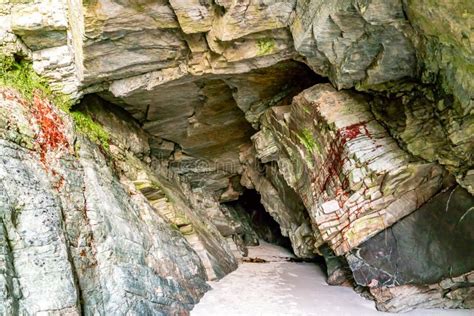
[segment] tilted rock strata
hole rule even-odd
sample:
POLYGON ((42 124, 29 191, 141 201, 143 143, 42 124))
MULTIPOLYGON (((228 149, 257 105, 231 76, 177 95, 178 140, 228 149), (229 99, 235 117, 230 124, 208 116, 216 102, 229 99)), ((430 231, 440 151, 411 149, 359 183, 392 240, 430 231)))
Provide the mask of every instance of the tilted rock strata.
POLYGON ((119 179, 97 147, 82 139, 75 139, 81 145, 77 156, 72 155, 70 146, 75 138, 69 120, 51 107, 47 107, 62 118, 60 128, 53 136, 65 135, 61 143, 49 142, 45 147, 37 137, 44 127, 31 112, 33 108, 13 91, 3 89, 1 94, 2 114, 1 118, 2 152, 1 176, 2 242, 2 309, 8 313, 31 313, 54 310, 60 313, 80 314, 137 312, 142 313, 186 313, 207 289, 205 272, 200 259, 186 240, 163 219, 129 180, 124 177, 119 179))
MULTIPOLYGON (((237 262, 226 241, 211 221, 210 211, 206 207, 187 197, 185 193, 186 188, 172 176, 169 180, 159 175, 159 171, 154 172, 153 167, 144 161, 151 160, 148 156, 150 149, 148 141, 149 135, 140 128, 131 118, 128 113, 119 108, 105 102, 97 97, 86 97, 82 102, 83 106, 82 110, 91 115, 104 126, 105 130, 112 136, 111 153, 115 156, 114 167, 126 176, 136 189, 142 193, 156 212, 171 223, 172 228, 181 232, 199 256, 206 271, 207 279, 212 280, 220 278, 234 270, 237 266, 237 262)), ((221 216, 226 220, 217 202, 213 202, 214 212, 221 216)), ((214 200, 210 199, 209 203, 214 200)))
MULTIPOLYGON (((416 307, 472 307, 472 276, 469 257, 459 257, 453 244, 473 241, 468 231, 451 240, 456 231, 440 241, 443 233, 434 231, 431 246, 440 248, 436 258, 456 258, 449 275, 444 264, 427 268, 424 275, 415 261, 402 268, 392 266, 412 248, 411 241, 394 245, 394 241, 430 229, 432 222, 419 221, 428 208, 448 226, 463 227, 470 219, 474 183, 472 127, 472 24, 474 8, 467 2, 435 3, 429 0, 358 0, 198 1, 37 0, 25 2, 9 1, 0 4, 0 52, 32 60, 34 69, 57 89, 76 99, 94 92, 129 112, 101 109, 92 115, 112 134, 108 155, 73 133, 70 120, 54 115, 49 118, 53 130, 43 131, 35 116, 53 108, 37 99, 34 112, 23 115, 11 94, 0 109, 5 159, 2 179, 9 187, 20 180, 19 190, 6 187, 0 203, 7 206, 0 236, 3 308, 6 313, 48 311, 76 313, 185 313, 207 288, 203 280, 218 278, 235 269, 236 260, 255 236, 236 208, 219 206, 219 202, 237 201, 245 188, 260 191, 262 204, 277 222, 299 257, 310 258, 321 252, 328 262, 329 282, 340 285, 348 280, 347 261, 356 282, 369 288, 380 310, 401 311, 416 307), (50 299, 36 284, 39 268, 64 277, 50 287, 60 300, 50 299), (446 198, 468 201, 464 213, 444 212, 431 204, 446 198), (324 79, 315 77, 302 62, 341 90, 354 88, 367 94, 336 90, 329 85, 315 85, 291 101, 294 95, 324 79), (28 204, 33 212, 16 212, 17 200, 28 204), (392 248, 390 263, 373 256, 392 248), (37 259, 31 268, 20 261, 31 254, 37 259), (452 175, 462 188, 437 194, 453 184, 452 175), (383 247, 379 236, 390 233, 390 247, 383 247), (36 243, 45 248, 44 257, 35 252, 36 243), (33 225, 38 217, 47 224, 39 228, 33 225), (40 214, 32 204, 46 203, 40 214), (14 177, 11 168, 19 169, 22 176, 14 177), (26 239, 33 247, 19 247, 26 239), (41 260, 58 258, 44 265, 41 260)), ((420 262, 430 263, 431 249, 413 247, 422 253, 420 262)))
POLYGON ((263 132, 269 131, 278 146, 274 155, 279 166, 279 170, 289 184, 299 195, 307 209, 313 224, 318 231, 316 247, 327 241, 337 255, 342 255, 369 238, 417 209, 440 189, 443 181, 443 169, 434 163, 416 162, 411 156, 404 152, 375 119, 369 110, 368 100, 363 96, 348 92, 338 92, 328 84, 314 86, 297 96, 290 107, 276 107, 268 110, 263 123, 263 132))
POLYGON ((417 307, 423 308, 426 300, 434 301, 434 306, 443 307, 473 307, 474 297, 472 293, 472 270, 474 270, 474 249, 472 228, 474 217, 472 210, 474 199, 465 189, 456 186, 435 196, 418 210, 357 247, 346 255, 355 280, 359 285, 368 286, 376 298, 383 297, 378 306, 384 310, 393 311, 402 311, 417 307), (404 300, 410 300, 406 293, 411 293, 414 297, 412 302, 400 304, 404 300))
POLYGON ((411 26, 405 18, 402 7, 402 1, 387 1, 379 0, 369 1, 347 0, 303 0, 297 1, 295 18, 291 25, 291 29, 295 42, 295 47, 298 52, 307 58, 307 62, 316 72, 329 77, 332 83, 339 88, 349 88, 359 84, 368 85, 375 85, 415 75, 415 51, 410 39, 411 26))

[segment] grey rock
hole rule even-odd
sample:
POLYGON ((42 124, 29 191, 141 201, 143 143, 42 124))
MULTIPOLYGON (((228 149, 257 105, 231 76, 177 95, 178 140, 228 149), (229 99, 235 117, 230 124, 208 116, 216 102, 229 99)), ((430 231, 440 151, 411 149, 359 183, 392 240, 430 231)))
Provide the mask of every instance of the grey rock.
MULTIPOLYGON (((442 280, 459 276, 474 270, 474 246, 472 242, 474 238, 471 228, 474 220, 473 206, 474 198, 464 189, 458 185, 437 195, 415 212, 401 220, 391 227, 380 233, 350 252, 347 256, 348 261, 356 282, 360 285, 376 288, 398 287, 405 285, 415 285, 435 284, 442 280)), ((405 310, 416 307, 416 305, 390 303, 390 309, 405 310)), ((462 301, 470 293, 466 291, 465 296, 460 293, 455 299, 462 301)), ((438 291, 432 293, 433 297, 440 295, 438 291)), ((445 282, 441 285, 450 288, 445 282)), ((407 292, 411 287, 405 287, 407 292)), ((440 302, 437 306, 443 306, 440 302)))

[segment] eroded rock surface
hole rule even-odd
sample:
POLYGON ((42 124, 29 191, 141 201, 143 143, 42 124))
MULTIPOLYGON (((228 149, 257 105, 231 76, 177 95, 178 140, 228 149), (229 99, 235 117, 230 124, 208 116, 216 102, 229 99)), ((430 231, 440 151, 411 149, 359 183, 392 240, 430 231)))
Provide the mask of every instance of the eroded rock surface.
POLYGON ((39 313, 100 314, 186 314, 207 288, 205 280, 220 278, 234 270, 247 245, 254 245, 261 229, 254 230, 239 201, 245 190, 258 190, 261 204, 276 222, 298 257, 312 259, 322 254, 328 264, 328 283, 365 286, 381 310, 402 311, 417 307, 473 307, 472 234, 468 228, 472 218, 474 178, 472 25, 474 8, 469 1, 439 3, 428 0, 350 0, 207 1, 58 0, 8 1, 0 2, 0 53, 31 61, 36 72, 49 83, 51 89, 68 95, 76 104, 76 123, 49 102, 46 94, 24 99, 12 89, 0 87, 0 311, 7 314, 39 313), (108 136, 106 141, 84 134, 84 124, 96 123, 108 136))
POLYGON ((456 292, 470 292, 472 284, 469 272, 474 269, 474 265, 471 255, 474 251, 472 228, 474 217, 472 210, 474 199, 465 189, 456 186, 435 196, 418 210, 356 248, 346 255, 356 282, 361 285, 370 287, 371 291, 378 296, 384 296, 383 301, 379 303, 379 308, 390 311, 398 311, 405 310, 415 307, 422 307, 426 304, 425 300, 433 300, 440 306, 461 307, 459 306, 472 307, 472 299, 456 295, 456 292), (403 291, 410 291, 419 297, 412 302, 401 305, 397 300, 401 301, 410 299, 397 297, 398 292, 403 296, 403 291))
MULTIPOLYGON (((3 89, 1 118, 2 152, 1 176, 2 192, 1 204, 2 216, 2 309, 8 313, 35 313, 51 311, 74 314, 117 313, 185 313, 207 289, 205 270, 200 258, 187 241, 155 209, 123 173, 118 174, 97 146, 73 134, 70 120, 49 105, 45 105, 49 112, 36 116, 35 108, 41 107, 38 102, 46 102, 35 96, 36 105, 31 105, 12 91, 3 89), (44 121, 55 116, 60 124, 45 146, 38 137, 45 130, 44 121), (73 140, 77 142, 78 157, 71 154, 73 140), (57 136, 62 142, 53 142, 57 136)), ((120 163, 120 156, 133 155, 126 144, 115 143, 123 148, 112 155, 120 163)), ((134 129, 125 123, 128 133, 134 129)), ((134 138, 140 140, 140 133, 134 138)))
POLYGON ((295 99, 291 106, 271 108, 265 117, 262 133, 269 133, 279 147, 274 155, 280 171, 287 182, 299 195, 308 210, 313 224, 317 229, 315 236, 318 246, 327 241, 337 255, 341 255, 418 208, 441 188, 444 170, 435 164, 421 161, 417 162, 411 156, 404 152, 375 119, 369 110, 368 101, 364 96, 335 90, 331 85, 318 85, 306 90, 295 99))

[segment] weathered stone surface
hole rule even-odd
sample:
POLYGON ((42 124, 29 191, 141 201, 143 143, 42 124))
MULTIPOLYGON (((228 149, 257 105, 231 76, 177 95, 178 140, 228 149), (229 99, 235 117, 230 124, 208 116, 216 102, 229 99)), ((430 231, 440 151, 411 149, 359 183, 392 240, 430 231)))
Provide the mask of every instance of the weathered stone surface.
POLYGON ((142 3, 127 1, 98 0, 85 2, 83 7, 78 3, 73 1, 70 5, 72 11, 82 12, 82 16, 76 22, 75 30, 72 31, 74 50, 78 52, 76 56, 76 61, 81 67, 80 79, 88 83, 97 82, 101 79, 114 79, 138 74, 161 68, 176 66, 180 59, 184 59, 187 52, 187 47, 181 34, 178 30, 179 26, 173 11, 166 1, 146 1, 142 3))
POLYGON ((457 103, 450 97, 443 96, 443 94, 426 87, 424 91, 409 85, 409 89, 398 94, 390 93, 386 96, 376 98, 372 105, 372 109, 378 119, 382 121, 388 127, 391 134, 406 150, 416 156, 432 162, 437 162, 445 167, 451 174, 455 176, 458 183, 472 193, 474 189, 474 180, 472 176, 474 165, 472 154, 474 150, 474 143, 472 137, 474 133, 474 116, 459 110, 457 103))
POLYGON ((14 5, 11 14, 11 28, 14 33, 20 36, 27 46, 33 50, 37 50, 47 48, 65 45, 67 44, 67 32, 68 28, 67 13, 67 7, 65 1, 59 0, 48 0, 46 1, 36 1, 14 5))
POLYGON ((416 308, 473 308, 474 294, 473 288, 474 284, 472 281, 473 273, 469 273, 455 278, 443 280, 437 284, 412 286, 410 285, 405 285, 394 287, 371 288, 370 291, 375 298, 377 308, 382 311, 397 312, 404 312, 416 308))
POLYGON ((61 208, 54 195, 50 193, 52 185, 49 181, 48 176, 41 168, 37 160, 29 155, 28 151, 17 145, 2 140, 2 158, 0 170, 1 186, 0 209, 2 213, 3 246, 6 251, 4 260, 8 260, 2 274, 6 281, 6 308, 14 313, 38 313, 53 310, 75 314, 80 314, 80 309, 77 290, 74 283, 73 268, 69 260, 67 243, 62 226, 61 208))
POLYGON ((268 30, 272 30, 287 27, 289 24, 290 17, 296 1, 292 0, 264 1, 247 0, 243 1, 232 1, 221 5, 225 7, 225 11, 223 15, 218 17, 213 24, 213 31, 220 41, 231 41, 249 34, 268 30))
POLYGON ((249 138, 255 131, 252 127, 258 127, 259 118, 268 107, 287 101, 302 89, 306 88, 316 81, 315 76, 311 74, 307 67, 297 62, 288 61, 244 74, 192 76, 184 69, 169 69, 144 76, 139 76, 116 81, 109 88, 111 94, 102 94, 109 100, 120 104, 138 120, 143 122, 143 128, 151 134, 181 145, 181 152, 176 152, 170 165, 178 174, 185 175, 194 188, 203 187, 207 191, 215 191, 218 196, 229 190, 221 199, 228 200, 237 199, 239 195, 230 184, 230 178, 242 171, 238 157, 240 146, 250 143, 249 138))
POLYGON ((318 228, 321 235, 315 237, 322 242, 327 242, 337 255, 343 254, 359 244, 417 209, 441 188, 444 170, 435 164, 421 161, 416 162, 411 156, 404 152, 375 119, 369 110, 368 101, 364 96, 348 92, 339 92, 327 85, 318 85, 306 90, 294 99, 291 107, 276 107, 269 110, 263 123, 263 130, 268 130, 273 136, 280 149, 277 161, 279 169, 287 182, 300 196, 308 211, 314 226, 318 228))
POLYGON ((290 238, 292 248, 296 255, 303 258, 309 258, 314 257, 315 253, 314 245, 315 243, 313 230, 310 226, 307 212, 298 196, 273 169, 272 166, 261 166, 256 159, 256 154, 253 147, 243 147, 240 160, 245 164, 241 184, 249 189, 254 189, 261 194, 261 202, 267 211, 274 219, 279 224, 282 235, 290 238))
POLYGON ((327 246, 323 246, 319 248, 324 258, 326 264, 327 278, 327 283, 330 285, 337 285, 352 286, 353 281, 352 272, 349 267, 347 261, 344 256, 335 256, 333 251, 327 246))
POLYGON ((182 233, 199 256, 206 270, 208 279, 213 280, 222 277, 237 267, 235 259, 228 246, 226 241, 213 224, 215 217, 221 216, 222 221, 227 221, 217 203, 210 198, 197 200, 196 196, 188 193, 189 188, 177 181, 170 171, 164 174, 173 181, 166 180, 166 178, 158 175, 143 161, 137 158, 143 158, 147 159, 150 149, 148 142, 148 135, 131 119, 130 115, 121 109, 105 102, 97 97, 86 97, 83 101, 84 108, 82 110, 88 113, 101 123, 111 136, 112 140, 111 151, 115 158, 115 168, 121 171, 146 198, 155 211, 170 222, 170 226, 182 233))
MULTIPOLYGON (((468 192, 459 186, 454 187, 435 196, 418 210, 348 253, 347 258, 355 280, 358 284, 372 288, 381 288, 402 287, 399 289, 387 290, 387 292, 400 293, 411 290, 409 286, 400 287, 406 285, 414 285, 435 284, 447 278, 453 278, 474 270, 474 250, 472 226, 474 219, 473 207, 474 199, 468 192)), ((405 310, 417 306, 406 304, 397 306, 397 300, 394 296, 389 309, 405 310)), ((444 296, 448 307, 452 302, 444 296)), ((440 291, 436 291, 431 294, 436 298, 440 291)), ((429 299, 430 292, 423 294, 429 299)), ((438 306, 444 306, 441 299, 438 306)), ((461 295, 461 301, 466 297, 461 295)))
POLYGON ((196 0, 170 0, 170 4, 176 15, 180 26, 184 33, 200 33, 209 31, 211 28, 214 17, 215 17, 216 9, 213 5, 213 1, 211 0, 200 1, 196 0))
POLYGON ((463 114, 472 113, 474 84, 473 72, 474 38, 473 30, 474 4, 469 1, 447 1, 440 3, 429 0, 403 0, 407 16, 417 32, 419 39, 416 51, 422 73, 421 80, 426 83, 435 83, 448 94, 452 94, 461 108, 463 114))
POLYGON ((404 16, 401 0, 392 0, 388 1, 380 0, 367 1, 351 0, 324 1, 318 0, 303 0, 297 2, 295 18, 291 26, 292 33, 295 41, 295 47, 298 52, 307 58, 308 63, 317 73, 329 77, 332 83, 339 88, 349 88, 358 84, 369 85, 375 85, 389 81, 415 76, 415 51, 409 37, 411 28, 404 16))
MULTIPOLYGON (((56 119, 60 124, 56 133, 64 133, 64 139, 58 147, 42 146, 37 136, 48 137, 40 120, 27 102, 21 100, 14 92, 2 89, 1 104, 0 134, 2 139, 1 185, 2 251, 1 286, 4 299, 0 305, 2 309, 16 313, 30 313, 55 311, 59 313, 78 314, 110 313, 119 314, 132 311, 138 313, 186 313, 207 288, 205 281, 206 277, 201 261, 185 239, 160 217, 144 197, 126 177, 118 178, 96 146, 83 139, 78 139, 80 149, 78 158, 70 154, 70 145, 74 137, 68 118, 56 119)), ((146 147, 135 149, 124 144, 117 147, 121 153, 147 151, 146 147)), ((63 116, 45 104, 50 111, 49 117, 63 116)), ((113 141, 120 140, 119 134, 113 141)))
POLYGON ((68 118, 51 114, 53 131, 43 132, 33 109, 52 109, 39 101, 31 108, 21 103, 15 94, 2 94, 0 105, 0 161, 0 235, 0 314, 47 312, 78 314, 185 314, 207 288, 203 281, 218 278, 233 270, 245 247, 257 237, 239 207, 221 206, 219 202, 239 201, 245 188, 259 190, 262 204, 280 226, 282 234, 289 237, 296 255, 306 258, 322 253, 328 263, 329 283, 344 284, 349 278, 344 260, 347 256, 356 281, 369 288, 381 310, 399 311, 415 307, 473 307, 471 260, 447 243, 472 245, 473 235, 464 226, 471 216, 472 196, 460 188, 449 192, 450 204, 463 200, 468 204, 446 213, 437 204, 434 213, 426 209, 441 198, 443 207, 447 193, 432 197, 453 180, 474 194, 473 146, 472 3, 394 0, 164 1, 98 0, 4 1, 0 5, 0 52, 32 60, 34 69, 59 90, 78 100, 82 95, 95 92, 130 113, 112 107, 109 112, 86 97, 87 112, 110 133, 110 150, 102 151, 75 133, 68 118), (336 90, 325 84, 306 90, 289 106, 294 95, 320 81, 308 68, 289 59, 305 62, 318 74, 328 77, 336 88, 355 88, 367 94, 336 90), (400 260, 416 249, 419 260, 401 265, 400 260), (44 141, 57 134, 55 147, 44 141), (433 229, 434 221, 447 229, 433 229), (48 278, 38 277, 46 270, 48 278))

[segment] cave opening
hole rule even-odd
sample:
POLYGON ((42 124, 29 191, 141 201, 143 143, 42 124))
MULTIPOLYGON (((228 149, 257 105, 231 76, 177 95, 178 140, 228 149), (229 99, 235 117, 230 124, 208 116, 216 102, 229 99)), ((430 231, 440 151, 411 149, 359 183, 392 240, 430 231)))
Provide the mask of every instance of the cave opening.
POLYGON ((242 215, 242 221, 246 222, 253 231, 246 231, 243 235, 244 243, 248 245, 257 245, 258 241, 256 242, 255 237, 269 243, 278 245, 285 248, 293 253, 290 239, 282 234, 280 226, 270 214, 265 209, 261 202, 261 196, 255 189, 245 189, 238 200, 225 203, 227 206, 231 207, 242 215))

